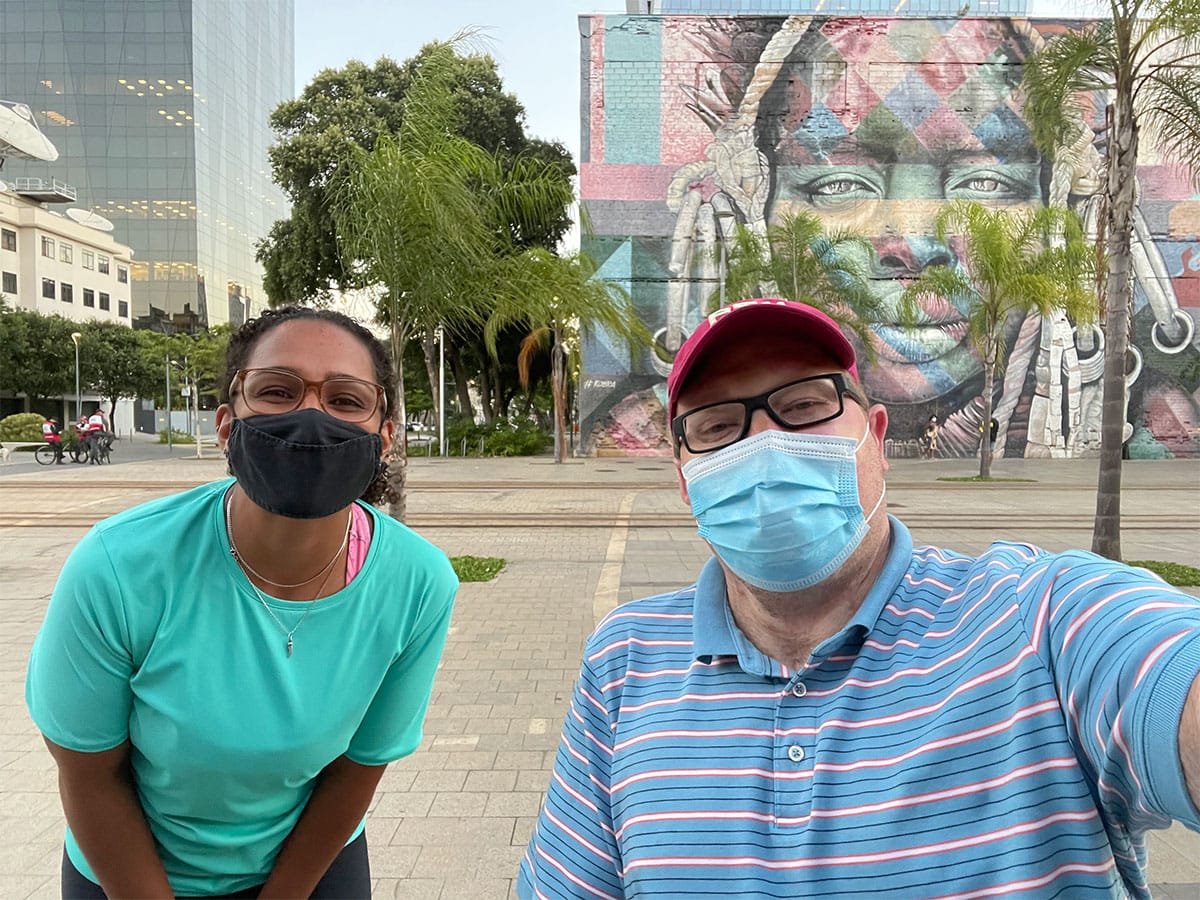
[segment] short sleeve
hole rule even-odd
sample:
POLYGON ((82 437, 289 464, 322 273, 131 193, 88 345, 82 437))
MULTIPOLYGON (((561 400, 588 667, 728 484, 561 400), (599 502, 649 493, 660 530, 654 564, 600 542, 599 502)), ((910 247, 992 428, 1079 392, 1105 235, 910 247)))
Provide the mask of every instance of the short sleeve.
POLYGON ((412 753, 420 743, 424 716, 430 700, 434 678, 445 644, 458 581, 451 565, 444 555, 437 554, 438 562, 430 572, 420 610, 409 639, 388 669, 359 726, 351 741, 346 755, 353 761, 362 765, 384 765, 412 753))
POLYGON ((113 748, 128 738, 132 695, 130 680, 134 667, 131 635, 119 583, 101 534, 93 530, 70 554, 55 585, 45 619, 32 647, 26 682, 26 703, 36 725, 47 739, 68 749, 83 752, 98 752, 113 748))
POLYGON ((539 897, 572 898, 625 896, 620 870, 620 851, 614 836, 610 798, 613 731, 599 679, 589 667, 586 657, 564 726, 548 792, 519 871, 516 896, 523 899, 539 897))
POLYGON ((1184 782, 1178 736, 1184 703, 1200 668, 1200 601, 1177 591, 1150 573, 1078 550, 1035 561, 1022 581, 1021 598, 1035 648, 1053 674, 1071 737, 1096 782, 1099 798, 1109 817, 1135 832, 1165 826, 1175 819, 1193 828, 1200 827, 1200 819, 1184 782))

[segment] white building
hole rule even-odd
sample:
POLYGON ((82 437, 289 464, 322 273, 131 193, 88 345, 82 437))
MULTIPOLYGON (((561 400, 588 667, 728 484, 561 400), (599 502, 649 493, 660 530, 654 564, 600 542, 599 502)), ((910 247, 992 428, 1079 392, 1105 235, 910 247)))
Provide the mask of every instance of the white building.
MULTIPOLYGON (((112 321, 131 328, 130 275, 133 252, 102 229, 85 225, 30 197, 37 191, 16 193, 12 186, 0 182, 0 283, 0 296, 8 306, 77 321, 112 321)), ((133 402, 124 398, 116 403, 113 426, 121 435, 133 430, 133 402)), ((72 418, 79 408, 79 400, 88 405, 102 401, 98 395, 84 391, 82 398, 76 398, 73 392, 64 397, 63 420, 72 418)), ((104 219, 81 212, 77 218, 105 225, 104 219)), ((52 192, 62 186, 55 184, 45 186, 52 192)))
POLYGON ((130 326, 130 272, 133 251, 104 231, 83 225, 37 201, 18 195, 10 189, 0 192, 0 293, 11 306, 48 315, 56 314, 74 321, 103 320, 130 326))

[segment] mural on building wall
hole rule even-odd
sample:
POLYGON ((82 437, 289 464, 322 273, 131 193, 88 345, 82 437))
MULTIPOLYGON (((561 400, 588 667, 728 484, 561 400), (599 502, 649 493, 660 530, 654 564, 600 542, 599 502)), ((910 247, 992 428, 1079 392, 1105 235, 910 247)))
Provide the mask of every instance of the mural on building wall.
MULTIPOLYGON (((888 407, 895 452, 908 451, 931 413, 943 422, 941 446, 948 455, 974 455, 980 439, 982 371, 959 309, 943 302, 927 304, 915 329, 900 328, 894 313, 904 284, 926 266, 959 262, 951 242, 939 243, 932 234, 936 213, 950 199, 973 199, 1018 209, 1047 204, 1070 206, 1096 229, 1103 147, 1103 102, 1098 98, 1080 113, 1090 135, 1066 163, 1048 164, 1033 145, 1017 93, 1024 58, 1064 25, 1039 20, 963 18, 676 18, 599 16, 582 19, 585 47, 582 194, 594 227, 583 246, 602 263, 600 274, 625 286, 657 340, 635 363, 600 337, 585 346, 579 410, 586 451, 635 455, 670 453, 665 416, 665 378, 679 343, 718 300, 719 242, 736 222, 760 231, 799 209, 869 237, 874 247, 869 273, 887 315, 871 324, 878 361, 861 369, 869 396, 888 407)), ((1193 321, 1200 316, 1200 202, 1181 170, 1154 155, 1153 136, 1143 134, 1138 231, 1135 241, 1136 314, 1127 433, 1133 457, 1200 456, 1200 344, 1193 321)), ((996 385, 997 450, 1009 456, 1088 456, 1099 451, 1102 350, 1098 329, 1035 315, 1008 323, 1009 366, 996 385)))

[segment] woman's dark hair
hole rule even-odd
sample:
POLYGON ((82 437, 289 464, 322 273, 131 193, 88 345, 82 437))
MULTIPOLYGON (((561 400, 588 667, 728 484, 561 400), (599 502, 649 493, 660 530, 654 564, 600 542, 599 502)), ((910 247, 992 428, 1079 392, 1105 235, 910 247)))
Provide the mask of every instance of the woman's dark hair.
MULTIPOLYGON (((285 323, 300 320, 316 320, 340 327, 357 338, 368 350, 372 359, 376 380, 384 389, 384 420, 395 417, 397 406, 397 374, 390 355, 384 344, 362 325, 340 312, 299 306, 289 306, 276 309, 269 309, 246 322, 231 335, 226 349, 224 370, 220 380, 219 403, 231 403, 231 390, 233 379, 239 369, 244 368, 254 348, 264 334, 285 323)), ((395 502, 400 498, 387 480, 388 464, 381 460, 376 476, 360 498, 369 503, 395 502)), ((396 439, 403 440, 403 434, 396 439)))

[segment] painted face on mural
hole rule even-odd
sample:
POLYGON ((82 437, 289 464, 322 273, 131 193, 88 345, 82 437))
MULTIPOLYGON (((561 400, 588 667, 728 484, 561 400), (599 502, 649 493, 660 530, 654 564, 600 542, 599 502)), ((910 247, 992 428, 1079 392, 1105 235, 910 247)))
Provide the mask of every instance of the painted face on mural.
POLYGON ((898 302, 906 283, 927 266, 960 264, 955 239, 939 242, 933 234, 935 217, 948 201, 963 199, 1016 208, 1042 205, 1043 166, 1014 96, 1025 51, 1012 29, 996 21, 963 19, 943 22, 916 19, 879 21, 868 33, 851 21, 830 21, 801 41, 759 107, 759 141, 772 164, 772 192, 766 215, 771 225, 800 210, 816 213, 829 227, 850 229, 870 239, 875 252, 862 261, 886 312, 873 324, 879 363, 863 372, 870 395, 885 402, 926 402, 953 392, 981 373, 980 360, 968 341, 964 310, 937 299, 924 304, 915 330, 898 326, 898 302))

